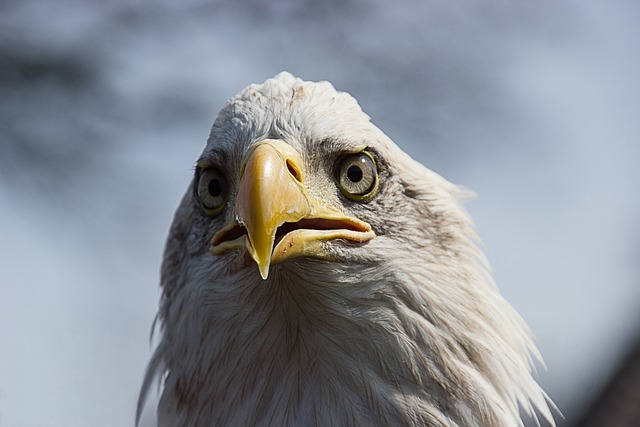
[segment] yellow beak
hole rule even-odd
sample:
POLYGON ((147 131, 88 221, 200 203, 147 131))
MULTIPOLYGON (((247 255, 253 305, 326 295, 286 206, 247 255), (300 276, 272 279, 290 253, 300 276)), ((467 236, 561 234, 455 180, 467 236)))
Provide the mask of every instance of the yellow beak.
POLYGON ((223 228, 214 235, 211 244, 211 252, 218 254, 229 250, 245 248, 257 265, 263 279, 267 278, 270 265, 299 256, 310 256, 328 259, 329 253, 323 248, 322 241, 338 238, 359 243, 372 239, 375 235, 368 224, 355 218, 346 216, 337 210, 323 205, 309 195, 305 187, 302 172, 302 160, 294 148, 282 141, 276 140, 265 140, 256 144, 247 155, 242 168, 240 182, 235 203, 234 215, 223 228))

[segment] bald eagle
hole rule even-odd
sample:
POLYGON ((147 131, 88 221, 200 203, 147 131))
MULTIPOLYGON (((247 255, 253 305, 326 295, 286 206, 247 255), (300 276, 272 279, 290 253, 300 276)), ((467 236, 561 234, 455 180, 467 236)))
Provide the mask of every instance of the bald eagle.
POLYGON ((194 177, 176 212, 167 241, 161 273, 162 294, 158 316, 163 334, 148 368, 138 404, 138 418, 153 378, 162 377, 162 392, 157 411, 159 426, 362 426, 385 425, 424 426, 523 426, 520 410, 536 420, 539 414, 553 426, 552 404, 532 375, 532 359, 541 360, 526 324, 496 289, 486 259, 478 248, 473 224, 459 203, 466 193, 406 155, 363 113, 355 99, 326 82, 305 82, 284 71, 260 85, 250 85, 226 103, 216 118, 204 151, 197 160, 194 177))

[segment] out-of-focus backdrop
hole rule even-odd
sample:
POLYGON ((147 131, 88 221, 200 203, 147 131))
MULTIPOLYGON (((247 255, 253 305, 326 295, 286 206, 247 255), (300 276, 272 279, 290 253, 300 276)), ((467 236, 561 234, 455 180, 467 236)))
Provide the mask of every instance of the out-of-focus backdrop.
MULTIPOLYGON (((0 427, 124 426, 133 424, 136 399, 150 351, 149 332, 158 303, 158 272, 164 240, 175 207, 189 182, 194 162, 205 143, 212 120, 224 101, 248 84, 287 70, 307 80, 327 80, 356 97, 371 119, 407 152, 452 181, 473 189, 480 197, 468 203, 502 292, 524 317, 535 334, 548 368, 539 370, 539 380, 567 417, 560 425, 572 426, 601 389, 640 332, 640 24, 639 1, 538 0, 534 2, 403 0, 150 1, 8 0, 0 1, 0 427)), ((153 409, 145 411, 145 423, 151 423, 153 409)))

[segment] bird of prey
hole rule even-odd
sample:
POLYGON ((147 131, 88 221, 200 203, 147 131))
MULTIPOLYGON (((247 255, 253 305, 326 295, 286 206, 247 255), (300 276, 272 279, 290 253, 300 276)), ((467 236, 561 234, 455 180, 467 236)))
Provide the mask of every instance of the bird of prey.
POLYGON ((167 242, 161 272, 162 294, 158 316, 163 334, 148 368, 138 405, 138 418, 153 378, 161 377, 162 391, 157 410, 159 426, 485 426, 524 426, 520 414, 554 425, 551 402, 532 376, 532 359, 541 359, 526 324, 496 289, 486 259, 478 248, 473 224, 460 204, 466 192, 412 159, 375 126, 350 94, 337 91, 329 82, 307 82, 283 72, 259 85, 250 85, 228 101, 218 114, 203 152, 197 160, 193 180, 176 211, 167 242))

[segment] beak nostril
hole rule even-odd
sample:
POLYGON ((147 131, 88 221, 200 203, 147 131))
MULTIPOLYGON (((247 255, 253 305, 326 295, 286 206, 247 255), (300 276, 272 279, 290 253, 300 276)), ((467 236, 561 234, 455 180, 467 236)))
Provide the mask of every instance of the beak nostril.
POLYGON ((298 182, 302 183, 302 175, 296 164, 291 160, 287 158, 286 162, 287 168, 289 172, 298 182))

